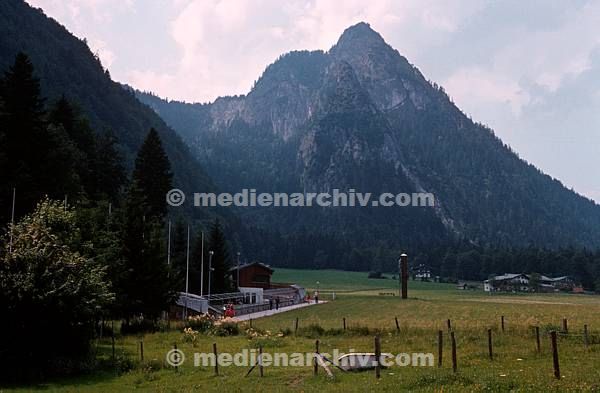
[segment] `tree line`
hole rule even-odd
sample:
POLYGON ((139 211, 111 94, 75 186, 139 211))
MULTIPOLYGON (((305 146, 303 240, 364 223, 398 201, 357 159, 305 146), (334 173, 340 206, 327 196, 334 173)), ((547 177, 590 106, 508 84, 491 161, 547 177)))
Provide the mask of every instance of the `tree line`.
MULTIPOLYGON (((165 195, 173 187, 171 165, 156 131, 151 128, 138 151, 132 174, 127 173, 115 138, 110 130, 95 131, 75 104, 64 96, 50 103, 44 98, 32 63, 26 54, 19 53, 0 79, 0 197, 2 232, 0 248, 0 307, 3 311, 3 321, 0 325, 0 376, 14 378, 71 371, 87 362, 97 321, 105 319, 122 319, 123 329, 136 330, 136 324, 152 327, 174 303, 178 295, 185 290, 187 259, 187 234, 181 217, 176 223, 172 235, 171 256, 167 257, 167 228, 168 212, 165 195)), ((204 249, 205 259, 212 250, 212 287, 215 293, 232 289, 228 271, 231 261, 227 239, 219 221, 215 220, 209 229, 204 249)), ((197 292, 201 275, 202 247, 199 236, 193 236, 189 279, 191 292, 197 292)), ((208 285, 208 264, 204 264, 205 289, 208 285)))

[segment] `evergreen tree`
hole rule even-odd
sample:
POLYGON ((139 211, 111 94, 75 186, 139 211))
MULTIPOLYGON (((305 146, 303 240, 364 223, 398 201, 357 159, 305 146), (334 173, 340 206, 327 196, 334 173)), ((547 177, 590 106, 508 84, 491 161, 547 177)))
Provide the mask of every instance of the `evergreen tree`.
POLYGON ((187 227, 181 218, 176 220, 171 236, 171 269, 177 284, 177 290, 184 291, 185 287, 185 280, 187 256, 187 227))
MULTIPOLYGON (((31 210, 44 193, 41 186, 45 181, 44 175, 46 153, 48 144, 48 137, 45 127, 43 105, 44 101, 41 96, 39 79, 34 76, 34 67, 26 54, 20 53, 16 56, 14 64, 5 73, 3 78, 0 82, 0 96, 4 106, 0 127, 3 131, 5 163, 0 174, 0 205, 9 207, 13 187, 17 187, 19 194, 19 202, 16 208, 17 217, 31 210)), ((2 209, 0 217, 4 223, 8 215, 7 209, 2 209)))
POLYGON ((124 208, 125 213, 122 230, 124 269, 117 283, 117 300, 122 306, 122 314, 126 319, 141 314, 146 318, 155 319, 174 302, 176 295, 176 284, 167 264, 162 222, 155 217, 145 215, 147 208, 145 204, 145 196, 135 181, 129 190, 124 208))
POLYGON ((122 156, 118 149, 117 139, 112 132, 108 131, 103 133, 98 134, 95 139, 95 148, 92 166, 92 175, 93 185, 88 193, 98 198, 106 198, 111 201, 118 201, 122 189, 126 181, 126 177, 122 156))
MULTIPOLYGON (((226 239, 219 220, 216 219, 210 231, 208 243, 208 250, 213 252, 212 260, 211 285, 210 283, 211 293, 224 293, 232 290, 232 284, 229 275, 229 269, 231 266, 231 261, 226 239)), ((205 271, 205 276, 208 274, 205 271)))
POLYGON ((132 181, 125 203, 122 233, 125 271, 118 285, 118 293, 122 295, 123 313, 126 318, 140 313, 149 318, 156 318, 174 302, 178 288, 178 276, 170 273, 170 268, 167 264, 166 245, 164 234, 164 217, 166 213, 165 195, 171 186, 170 164, 163 150, 157 132, 152 129, 138 153, 132 181))
POLYGON ((156 217, 163 219, 167 214, 166 194, 172 187, 172 179, 171 166, 168 158, 164 150, 159 135, 153 127, 148 134, 138 153, 135 163, 135 169, 133 173, 133 179, 139 189, 143 194, 145 199, 145 203, 148 209, 147 215, 156 217))

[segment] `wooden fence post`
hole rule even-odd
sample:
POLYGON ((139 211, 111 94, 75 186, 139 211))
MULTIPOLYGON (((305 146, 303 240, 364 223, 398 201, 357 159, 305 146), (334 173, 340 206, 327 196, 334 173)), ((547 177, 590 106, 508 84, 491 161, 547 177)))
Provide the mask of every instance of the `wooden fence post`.
POLYGON ((438 332, 438 368, 440 368, 442 367, 443 355, 443 332, 444 331, 440 330, 438 332))
POLYGON ((537 353, 540 354, 541 352, 540 335, 540 331, 539 326, 537 326, 535 327, 536 341, 536 345, 537 353))
POLYGON ((217 343, 213 343, 213 352, 215 359, 215 368, 214 366, 215 375, 217 376, 219 375, 218 362, 218 358, 217 343))
POLYGON ((568 334, 568 323, 567 318, 563 318, 562 324, 563 326, 563 332, 566 334, 568 334))
POLYGON ((502 332, 505 332, 505 318, 503 314, 501 317, 501 328, 502 332))
POLYGON ((492 329, 490 328, 489 327, 487 332, 488 334, 488 347, 489 357, 492 362, 493 360, 493 352, 492 333, 492 329))
POLYGON ((457 373, 457 365, 456 346, 455 335, 454 331, 451 331, 451 336, 452 356, 452 360, 453 372, 457 373))
POLYGON ((346 330, 346 319, 344 316, 343 321, 343 330, 346 330))
POLYGON ((397 316, 395 318, 396 329, 398 333, 400 330, 399 322, 397 316))
POLYGON ((449 319, 447 319, 447 326, 449 333, 452 329, 451 320, 449 319))
POLYGON ((551 334, 551 340, 553 359, 554 375, 556 379, 560 379, 561 377, 560 372, 559 361, 557 343, 557 335, 556 331, 552 331, 551 334))
MULTIPOLYGON (((177 352, 177 344, 175 343, 173 344, 173 348, 175 352, 176 354, 177 352)), ((178 371, 178 364, 179 363, 175 362, 175 370, 178 371)), ((180 356, 177 356, 177 360, 179 357, 180 356)))
POLYGON ((379 336, 375 336, 375 341, 374 339, 375 347, 376 366, 375 370, 376 374, 376 378, 378 379, 380 378, 381 366, 381 351, 380 340, 379 336))
POLYGON ((114 363, 115 359, 115 336, 114 325, 114 321, 115 320, 111 321, 111 336, 112 354, 112 360, 114 363))
POLYGON ((142 363, 144 360, 144 348, 143 339, 141 339, 139 345, 140 343, 140 359, 142 363))
POLYGON ((318 373, 318 365, 317 354, 319 354, 319 340, 317 339, 315 343, 315 349, 314 368, 314 375, 317 375, 318 373))
POLYGON ((407 299, 408 281, 408 257, 407 255, 403 253, 400 257, 401 265, 401 283, 402 281, 401 295, 402 299, 407 299))
POLYGON ((584 324, 583 334, 584 336, 584 345, 586 349, 588 348, 589 344, 588 332, 588 328, 587 324, 584 324))
POLYGON ((252 328, 253 327, 253 323, 251 317, 249 320, 249 327, 252 328))
POLYGON ((296 334, 298 330, 299 321, 298 317, 296 317, 295 322, 295 328, 294 333, 296 334))

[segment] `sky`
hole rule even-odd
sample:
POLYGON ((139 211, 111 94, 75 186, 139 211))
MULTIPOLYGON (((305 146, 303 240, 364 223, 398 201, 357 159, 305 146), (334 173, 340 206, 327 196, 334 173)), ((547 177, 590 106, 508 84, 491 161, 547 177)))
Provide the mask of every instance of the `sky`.
POLYGON ((499 1, 473 0, 288 0, 26 0, 64 25, 77 36, 86 38, 114 79, 167 98, 191 102, 209 102, 220 96, 247 93, 266 67, 282 54, 294 50, 330 49, 346 27, 361 21, 367 22, 429 79, 441 85, 460 108, 474 120, 489 126, 523 158, 578 192, 600 202, 600 39, 600 1, 507 0, 499 1))

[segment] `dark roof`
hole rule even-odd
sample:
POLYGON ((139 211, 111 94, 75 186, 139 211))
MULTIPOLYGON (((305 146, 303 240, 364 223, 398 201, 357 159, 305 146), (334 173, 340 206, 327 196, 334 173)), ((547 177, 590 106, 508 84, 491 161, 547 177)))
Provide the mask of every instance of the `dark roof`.
MULTIPOLYGON (((250 263, 244 264, 239 266, 240 270, 253 266, 257 265, 266 269, 270 271, 271 273, 275 271, 270 267, 270 266, 258 261, 255 261, 250 263)), ((239 268, 238 267, 237 265, 230 268, 229 271, 235 271, 239 268)))

